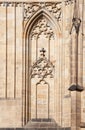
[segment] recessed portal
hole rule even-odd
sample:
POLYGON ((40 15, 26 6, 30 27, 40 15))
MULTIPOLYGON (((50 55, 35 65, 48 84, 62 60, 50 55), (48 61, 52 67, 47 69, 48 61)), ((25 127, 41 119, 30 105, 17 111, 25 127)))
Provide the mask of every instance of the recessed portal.
POLYGON ((55 50, 56 52, 55 45, 55 36, 53 30, 51 26, 51 23, 43 16, 41 17, 40 17, 34 25, 31 30, 29 41, 30 41, 31 50, 30 62, 31 60, 30 67, 30 73, 31 77, 30 78, 30 98, 30 117, 31 119, 35 118, 39 119, 38 118, 44 119, 43 118, 49 119, 47 118, 54 118, 55 112, 54 107, 55 101, 54 96, 55 88, 54 84, 55 80, 54 81, 55 74, 54 70, 55 66, 55 50))

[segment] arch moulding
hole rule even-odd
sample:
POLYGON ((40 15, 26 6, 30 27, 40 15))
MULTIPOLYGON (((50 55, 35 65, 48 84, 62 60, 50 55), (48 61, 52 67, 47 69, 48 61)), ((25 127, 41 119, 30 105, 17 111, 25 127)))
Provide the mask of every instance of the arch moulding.
POLYGON ((29 108, 30 110, 30 100, 27 100, 31 97, 29 97, 30 93, 29 95, 30 90, 29 83, 29 69, 30 53, 30 49, 29 36, 32 28, 36 21, 43 16, 52 24, 53 30, 56 36, 58 43, 59 45, 60 39, 61 35, 62 36, 60 27, 58 23, 54 17, 52 16, 51 15, 47 10, 42 8, 43 9, 38 10, 29 20, 25 21, 24 27, 24 31, 23 33, 24 37, 24 41, 23 54, 23 59, 24 57, 23 64, 23 74, 24 80, 22 94, 23 101, 22 104, 22 125, 25 125, 30 119, 29 108))

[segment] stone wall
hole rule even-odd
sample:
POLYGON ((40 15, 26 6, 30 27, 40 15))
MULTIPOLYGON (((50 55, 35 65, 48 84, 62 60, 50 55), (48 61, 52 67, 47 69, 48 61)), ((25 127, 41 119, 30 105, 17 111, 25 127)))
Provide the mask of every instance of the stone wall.
POLYGON ((16 126, 18 127, 22 125, 22 8, 18 7, 17 6, 15 11, 15 6, 0 6, 0 51, 1 49, 0 54, 0 114, 0 127, 12 127, 16 126))
MULTIPOLYGON (((30 106, 29 99, 28 100, 30 94, 31 96, 31 92, 28 86, 28 82, 29 76, 27 76, 28 74, 28 53, 29 47, 27 42, 27 45, 25 41, 30 42, 27 40, 30 34, 30 32, 28 33, 28 37, 26 37, 27 34, 26 29, 27 25, 32 18, 34 13, 37 14, 36 7, 35 7, 33 12, 33 8, 32 3, 30 5, 29 2, 31 1, 24 2, 20 2, 19 4, 19 0, 14 3, 15 2, 11 3, 10 2, 4 3, 0 1, 0 114, 0 127, 20 127, 25 124, 25 122, 29 120, 30 118, 28 108, 35 110, 32 103, 30 106)), ((39 5, 37 7, 42 8, 41 13, 44 14, 45 10, 53 16, 53 20, 58 26, 59 30, 55 31, 57 33, 57 37, 58 41, 56 39, 55 43, 56 43, 55 47, 57 48, 57 52, 55 51, 54 57, 56 57, 56 66, 57 68, 55 73, 56 77, 56 80, 53 92, 51 91, 53 95, 55 95, 52 102, 54 106, 53 116, 59 126, 66 127, 71 127, 71 121, 72 123, 71 114, 71 110, 72 106, 71 101, 71 92, 68 91, 68 89, 73 82, 72 81, 73 62, 72 55, 72 51, 74 48, 74 37, 74 33, 72 35, 70 33, 72 25, 72 21, 74 8, 74 2, 57 0, 54 2, 54 4, 54 6, 56 2, 60 2, 59 6, 60 10, 59 14, 58 14, 54 11, 58 8, 52 6, 53 4, 53 3, 50 3, 51 7, 47 8, 46 4, 42 2, 37 0, 36 2, 40 2, 38 3, 33 3, 39 5), (60 13, 60 17, 58 17, 59 15, 60 13), (57 14, 56 18, 55 16, 57 14)), ((85 74, 84 70, 85 62, 84 57, 85 53, 84 48, 85 36, 84 32, 85 24, 84 26, 85 12, 85 2, 84 0, 80 0, 79 3, 80 14, 81 24, 79 35, 78 44, 78 83, 79 85, 84 87, 85 81, 85 74)), ((85 91, 81 92, 81 122, 85 122, 85 92, 83 92, 85 91)), ((33 50, 32 54, 32 59, 30 62, 35 59, 34 58, 35 55, 33 50)), ((33 104, 36 100, 32 98, 33 104)), ((52 24, 51 26, 54 28, 52 24)), ((28 29, 29 31, 30 25, 28 29)), ((34 80, 33 83, 34 85, 34 80)))

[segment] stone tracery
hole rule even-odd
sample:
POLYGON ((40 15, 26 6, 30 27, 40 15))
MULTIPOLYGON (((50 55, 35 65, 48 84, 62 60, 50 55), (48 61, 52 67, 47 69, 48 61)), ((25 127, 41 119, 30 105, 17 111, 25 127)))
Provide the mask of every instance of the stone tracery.
POLYGON ((51 77, 49 78, 53 78, 53 75, 54 65, 48 60, 47 59, 45 56, 45 52, 46 52, 44 49, 43 47, 40 51, 42 53, 40 55, 42 56, 32 65, 31 70, 31 78, 35 78, 33 77, 38 76, 39 79, 40 77, 40 80, 43 80, 49 76, 51 77))
POLYGON ((40 81, 43 80, 48 77, 53 78, 53 72, 54 66, 51 61, 50 62, 49 56, 46 56, 46 50, 48 54, 49 53, 48 55, 51 55, 50 54, 49 50, 50 46, 50 39, 53 38, 54 40, 54 33, 47 19, 43 16, 35 23, 35 24, 32 29, 30 34, 31 40, 34 39, 35 39, 36 43, 36 45, 40 44, 38 42, 39 38, 43 37, 47 39, 46 41, 46 45, 47 43, 49 47, 48 48, 48 52, 46 47, 45 49, 45 47, 43 44, 43 48, 40 50, 39 51, 37 47, 36 50, 37 48, 37 53, 39 53, 39 55, 37 57, 36 61, 33 61, 33 63, 31 67, 31 78, 33 78, 37 76, 39 79, 40 77, 40 81))
POLYGON ((39 19, 34 27, 33 27, 31 35, 31 39, 34 35, 34 37, 38 37, 42 34, 46 35, 44 36, 46 37, 50 37, 54 36, 53 30, 52 29, 47 21, 44 17, 43 17, 39 19))
POLYGON ((24 4, 24 19, 26 20, 30 18, 33 14, 41 8, 45 8, 47 10, 52 14, 53 14, 57 21, 61 20, 61 2, 55 3, 51 2, 47 2, 45 3, 34 3, 24 4))
MULTIPOLYGON (((57 21, 61 21, 62 13, 62 2, 31 2, 33 3, 27 2, 0 2, 0 6, 7 6, 5 7, 10 6, 16 6, 17 8, 17 6, 25 8, 24 9, 24 20, 28 20, 33 14, 41 8, 44 8, 52 14, 50 15, 53 15, 57 21)), ((74 0, 66 0, 64 1, 66 6, 70 4, 73 4, 74 2, 74 0)))

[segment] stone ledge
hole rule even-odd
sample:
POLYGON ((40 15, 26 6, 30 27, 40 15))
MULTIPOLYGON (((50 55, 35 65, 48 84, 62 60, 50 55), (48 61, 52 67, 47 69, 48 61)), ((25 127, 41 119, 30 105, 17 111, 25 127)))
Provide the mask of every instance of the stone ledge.
POLYGON ((79 84, 75 85, 77 84, 72 84, 69 88, 68 90, 71 91, 79 91, 80 92, 84 90, 83 87, 78 85, 79 84))
POLYGON ((85 128, 85 122, 81 122, 80 126, 81 128, 85 128))
POLYGON ((71 130, 71 128, 0 128, 0 130, 71 130))
MULTIPOLYGON (((62 0, 31 0, 31 2, 62 2, 62 0)), ((0 2, 30 2, 30 0, 0 0, 0 2)))

